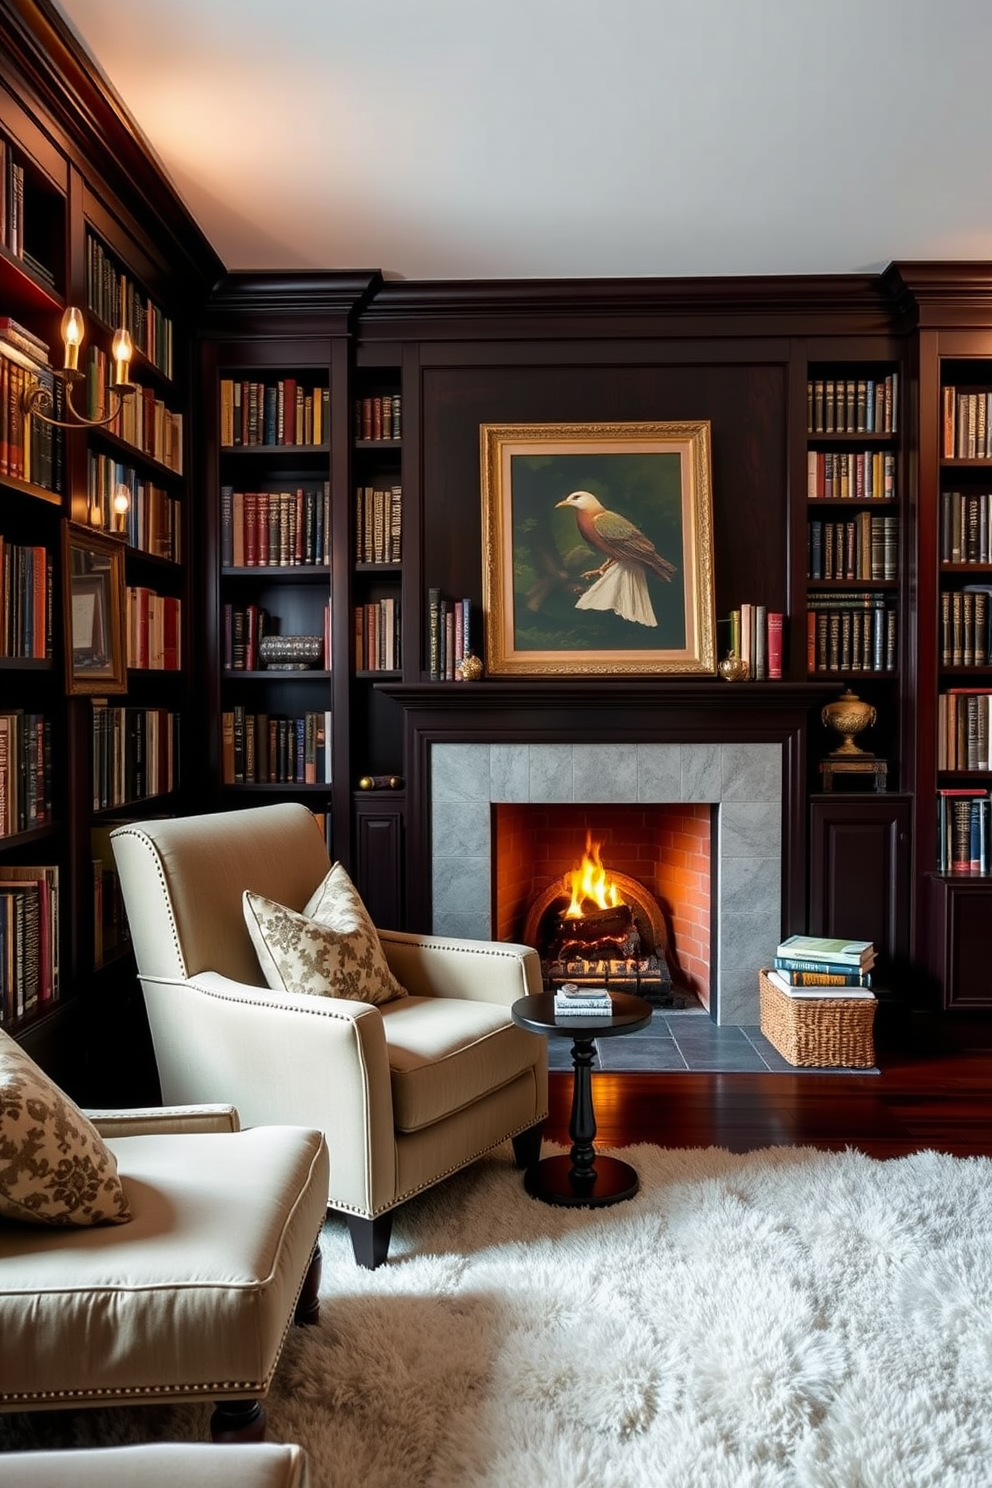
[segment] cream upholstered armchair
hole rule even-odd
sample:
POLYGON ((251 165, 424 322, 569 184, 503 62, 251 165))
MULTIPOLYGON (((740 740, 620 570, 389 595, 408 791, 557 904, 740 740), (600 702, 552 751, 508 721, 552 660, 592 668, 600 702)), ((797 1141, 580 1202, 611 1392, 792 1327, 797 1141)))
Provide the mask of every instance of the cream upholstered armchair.
POLYGON ((545 1041, 514 1026, 509 1012, 513 1000, 541 989, 539 958, 529 947, 379 930, 379 939, 390 971, 409 995, 379 1005, 269 987, 245 921, 245 890, 300 915, 332 868, 314 816, 300 804, 284 804, 126 825, 115 829, 112 839, 165 1102, 231 1101, 246 1124, 287 1122, 319 1127, 327 1136, 331 1157, 328 1205, 347 1217, 357 1262, 371 1268, 386 1258, 395 1207, 510 1138, 520 1167, 537 1160, 547 1108, 547 1058, 545 1041))
POLYGON ((241 1130, 235 1109, 221 1105, 98 1113, 81 1111, 8 1035, 0 1034, 0 1413, 213 1399, 211 1434, 215 1440, 261 1440, 266 1422, 261 1401, 269 1389, 291 1320, 316 1321, 320 1270, 319 1233, 324 1220, 329 1152, 321 1130, 282 1125, 241 1130))

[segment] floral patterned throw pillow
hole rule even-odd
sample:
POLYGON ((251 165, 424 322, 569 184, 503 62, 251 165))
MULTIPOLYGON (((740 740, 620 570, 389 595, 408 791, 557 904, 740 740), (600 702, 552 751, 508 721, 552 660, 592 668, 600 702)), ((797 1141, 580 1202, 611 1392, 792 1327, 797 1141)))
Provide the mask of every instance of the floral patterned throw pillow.
POLYGON ((7 1219, 54 1226, 85 1226, 126 1222, 131 1217, 114 1156, 85 1114, 55 1085, 11 1037, 0 1030, 0 1214, 7 1219))
POLYGON ((377 1005, 408 995, 390 971, 375 928, 358 893, 344 868, 336 862, 300 914, 247 889, 242 896, 246 923, 268 986, 277 990, 328 996, 377 1005))

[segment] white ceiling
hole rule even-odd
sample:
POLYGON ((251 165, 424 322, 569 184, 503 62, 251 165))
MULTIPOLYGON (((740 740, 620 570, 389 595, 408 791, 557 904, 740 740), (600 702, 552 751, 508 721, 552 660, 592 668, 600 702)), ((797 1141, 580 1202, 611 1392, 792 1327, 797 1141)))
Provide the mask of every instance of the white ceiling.
POLYGON ((363 0, 59 0, 60 9, 120 95, 228 269, 380 269, 409 279, 858 272, 906 259, 992 259, 992 3, 978 0, 363 0))

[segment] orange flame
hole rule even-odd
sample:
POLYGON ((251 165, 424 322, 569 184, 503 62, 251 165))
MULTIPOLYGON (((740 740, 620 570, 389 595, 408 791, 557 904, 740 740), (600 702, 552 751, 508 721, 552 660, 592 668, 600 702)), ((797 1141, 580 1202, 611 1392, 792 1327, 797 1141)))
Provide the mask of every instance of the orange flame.
POLYGON ((571 901, 563 917, 580 919, 584 917, 583 903, 587 901, 604 910, 625 903, 615 881, 610 878, 600 858, 600 843, 592 843, 591 834, 587 832, 586 849, 580 864, 564 876, 570 887, 571 901))

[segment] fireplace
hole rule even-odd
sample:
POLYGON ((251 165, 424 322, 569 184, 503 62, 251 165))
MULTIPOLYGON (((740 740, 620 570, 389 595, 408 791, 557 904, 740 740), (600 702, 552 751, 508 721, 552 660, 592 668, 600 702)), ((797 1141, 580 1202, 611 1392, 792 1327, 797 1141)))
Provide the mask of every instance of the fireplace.
POLYGON ((534 945, 540 953, 547 987, 569 981, 610 987, 642 996, 659 1007, 709 1006, 710 902, 712 807, 696 804, 576 805, 499 803, 492 806, 496 938, 534 945))
POLYGON ((711 821, 709 960, 709 1013, 717 1023, 751 1026, 759 1023, 758 974, 783 934, 805 928, 807 913, 806 815, 807 731, 811 717, 842 688, 838 681, 758 682, 730 686, 716 678, 561 678, 545 682, 523 677, 448 684, 383 682, 377 688, 403 711, 407 790, 403 840, 405 911, 408 928, 482 939, 499 938, 493 881, 494 809, 505 804, 690 805, 704 807, 711 821))
POLYGON ((608 806, 687 803, 706 807, 712 815, 711 897, 707 999, 711 1015, 718 1023, 758 1024, 757 971, 774 952, 782 923, 782 746, 776 743, 592 744, 511 744, 474 742, 431 744, 430 759, 432 929, 438 933, 498 939, 494 886, 494 809, 502 804, 595 804, 608 806))

